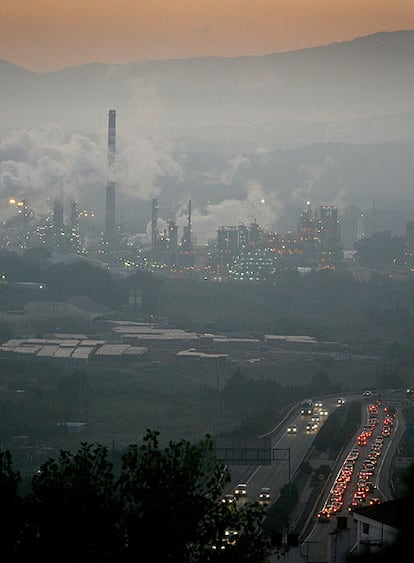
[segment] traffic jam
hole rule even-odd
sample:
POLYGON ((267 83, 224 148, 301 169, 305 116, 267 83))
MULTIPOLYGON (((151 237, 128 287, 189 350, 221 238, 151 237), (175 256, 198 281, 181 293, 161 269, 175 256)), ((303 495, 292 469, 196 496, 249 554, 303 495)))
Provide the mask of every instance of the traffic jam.
POLYGON ((381 406, 381 401, 377 400, 367 405, 367 423, 363 427, 357 437, 355 446, 347 455, 339 471, 331 488, 327 499, 323 507, 317 515, 318 522, 329 522, 333 515, 345 511, 351 512, 357 507, 370 504, 379 504, 381 500, 376 491, 375 476, 375 471, 382 452, 384 441, 390 436, 396 416, 395 408, 381 406))

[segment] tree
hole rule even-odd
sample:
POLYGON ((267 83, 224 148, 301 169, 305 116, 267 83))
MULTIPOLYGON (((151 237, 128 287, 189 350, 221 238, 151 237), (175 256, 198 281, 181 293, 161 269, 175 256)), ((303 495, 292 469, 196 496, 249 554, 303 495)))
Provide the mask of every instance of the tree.
POLYGON ((386 264, 392 264, 401 263, 405 249, 403 237, 399 236, 392 237, 389 231, 375 233, 369 238, 359 240, 354 243, 354 247, 357 252, 357 261, 368 266, 378 266, 386 264))
POLYGON ((328 374, 324 371, 320 370, 312 376, 309 386, 310 395, 327 394, 336 390, 338 386, 333 384, 330 379, 328 374))
POLYGON ((238 530, 238 541, 233 545, 226 545, 226 561, 262 561, 265 555, 266 543, 258 532, 263 511, 256 505, 248 505, 235 509, 221 502, 223 488, 230 478, 229 472, 214 456, 212 439, 208 436, 196 446, 184 440, 170 445, 160 451, 157 432, 148 431, 141 447, 131 446, 124 457, 118 488, 125 516, 122 528, 128 544, 129 559, 134 560, 139 557, 146 561, 197 562, 213 560, 216 555, 215 547, 224 541, 226 530, 238 530))
POLYGON ((18 486, 21 479, 20 472, 13 470, 10 451, 0 452, 0 540, 3 560, 9 561, 16 547, 19 535, 18 532, 20 528, 21 506, 17 493, 18 486))
POLYGON ((120 516, 120 506, 114 492, 112 465, 107 458, 107 449, 100 445, 95 446, 84 443, 75 455, 65 450, 61 452, 58 460, 51 459, 42 465, 32 480, 32 493, 26 498, 26 515, 27 523, 23 548, 24 554, 30 553, 43 561, 65 561, 70 562, 114 560, 114 556, 119 552, 121 545, 117 524, 120 516))
POLYGON ((56 396, 57 402, 65 416, 80 416, 80 414, 86 410, 92 398, 93 392, 88 380, 87 374, 76 368, 75 371, 70 375, 64 376, 58 383, 56 391, 56 396))
POLYGON ((263 509, 256 503, 234 506, 222 502, 223 489, 230 479, 229 470, 215 457, 212 438, 208 435, 196 445, 186 441, 172 442, 162 450, 159 445, 158 432, 148 430, 141 445, 131 445, 121 456, 116 479, 113 464, 109 461, 107 449, 103 446, 83 443, 77 453, 62 451, 57 460, 51 459, 42 465, 32 480, 32 491, 19 501, 16 492, 19 475, 12 471, 10 454, 0 455, 0 504, 3 516, 14 507, 16 516, 9 527, 2 526, 3 544, 8 551, 7 561, 23 563, 35 559, 47 562, 80 563, 93 561, 109 563, 136 561, 168 561, 174 563, 199 563, 215 561, 218 556, 220 562, 263 562, 268 550, 268 543, 261 527, 264 517, 263 509))

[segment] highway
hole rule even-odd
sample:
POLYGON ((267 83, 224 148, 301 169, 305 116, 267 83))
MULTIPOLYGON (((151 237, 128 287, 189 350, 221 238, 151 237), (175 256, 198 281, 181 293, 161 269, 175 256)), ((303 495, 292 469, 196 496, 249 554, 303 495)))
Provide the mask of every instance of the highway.
MULTIPOLYGON (((271 491, 271 502, 275 502, 281 490, 294 476, 298 468, 310 453, 313 441, 319 429, 327 418, 322 415, 316 432, 307 432, 306 426, 311 417, 300 415, 300 404, 294 406, 282 422, 264 436, 270 436, 272 445, 273 459, 269 465, 229 465, 232 477, 232 481, 226 492, 231 492, 238 483, 246 483, 248 492, 245 500, 239 502, 257 501, 261 487, 269 487, 271 491), (295 434, 288 433, 288 428, 295 425, 297 429, 295 434)), ((326 523, 320 523, 315 514, 322 509, 327 502, 334 480, 338 475, 350 451, 357 448, 357 437, 371 415, 367 409, 368 405, 375 401, 376 396, 366 397, 356 393, 345 395, 346 402, 361 401, 361 429, 344 448, 332 472, 332 476, 302 532, 300 543, 305 546, 309 563, 327 560, 328 535, 336 526, 337 521, 336 516, 346 516, 347 525, 351 530, 351 539, 354 526, 352 515, 348 508, 352 500, 352 495, 362 463, 365 459, 364 447, 355 463, 352 480, 343 498, 343 507, 326 523)), ((392 499, 392 493, 389 487, 389 467, 404 428, 397 415, 390 436, 384 437, 382 450, 371 480, 375 482, 376 488, 371 494, 380 497, 381 501, 392 499)), ((378 421, 369 440, 374 441, 381 433, 384 421, 383 404, 378 409, 378 421)), ((331 413, 334 409, 342 408, 336 405, 338 397, 323 398, 323 409, 331 413)))
MULTIPOLYGON (((378 423, 373 429, 372 435, 368 439, 366 445, 358 445, 358 436, 369 418, 366 402, 362 406, 363 412, 362 425, 357 436, 347 445, 338 461, 336 469, 332 474, 336 477, 329 484, 315 512, 310 515, 308 532, 301 538, 301 542, 307 545, 307 559, 309 563, 327 561, 328 541, 329 534, 337 527, 337 517, 346 517, 346 527, 350 530, 350 547, 355 543, 356 537, 355 524, 352 517, 352 513, 349 509, 355 493, 358 488, 358 484, 364 462, 375 444, 381 442, 382 432, 387 414, 384 411, 385 402, 381 402, 378 409, 378 423), (342 506, 327 523, 319 522, 314 513, 322 509, 325 504, 329 502, 330 492, 335 489, 335 482, 337 482, 345 461, 352 450, 357 450, 360 454, 355 461, 351 476, 342 498, 342 506)), ((397 409, 397 414, 391 426, 390 434, 385 436, 382 440, 382 446, 377 458, 377 462, 369 479, 376 486, 373 490, 366 493, 366 497, 360 502, 360 506, 368 504, 371 497, 378 498, 381 502, 392 499, 392 494, 389 487, 389 468, 396 449, 404 431, 404 425, 400 420, 397 409)))
MULTIPOLYGON (((271 440, 273 460, 269 465, 233 465, 229 466, 232 477, 232 481, 226 492, 230 492, 240 482, 247 483, 248 487, 247 501, 256 501, 261 487, 270 487, 273 503, 278 497, 281 490, 289 481, 289 475, 292 479, 300 465, 306 458, 317 432, 327 418, 326 416, 320 416, 320 422, 315 432, 307 432, 306 426, 311 417, 300 415, 300 404, 296 404, 281 423, 266 434, 260 437, 270 436, 271 440), (288 434, 288 427, 296 425, 297 430, 296 434, 288 434)), ((337 408, 337 396, 323 400, 323 410, 327 410, 328 414, 337 408)), ((361 394, 354 394, 347 396, 346 401, 361 400, 361 394)))

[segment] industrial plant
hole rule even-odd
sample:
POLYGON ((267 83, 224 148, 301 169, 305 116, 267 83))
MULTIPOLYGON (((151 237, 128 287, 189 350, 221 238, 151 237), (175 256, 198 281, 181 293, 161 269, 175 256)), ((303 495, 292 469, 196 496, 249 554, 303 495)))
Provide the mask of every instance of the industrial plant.
MULTIPOLYGON (((107 179, 106 183, 104 217, 99 218, 93 210, 83 209, 76 200, 65 201, 65 185, 59 185, 52 200, 48 200, 49 211, 43 216, 37 216, 27 199, 10 198, 8 219, 2 222, 0 232, 0 247, 18 252, 22 252, 30 248, 44 248, 51 252, 77 254, 87 259, 98 260, 106 267, 129 270, 136 268, 174 277, 187 276, 197 279, 219 280, 262 281, 270 278, 279 270, 286 267, 309 268, 334 268, 344 263, 344 254, 341 242, 341 223, 338 209, 335 205, 321 204, 313 210, 309 200, 298 218, 296 228, 281 232, 266 230, 255 220, 248 224, 241 222, 235 216, 233 225, 217 225, 216 236, 204 244, 197 244, 197 225, 193 225, 191 198, 186 203, 186 222, 179 227, 175 217, 161 217, 159 199, 152 198, 147 233, 128 233, 120 220, 117 208, 117 194, 119 180, 117 172, 117 111, 111 108, 108 113, 107 148, 107 179), (89 228, 91 224, 95 225, 100 222, 104 225, 99 236, 89 228)), ((412 268, 413 263, 412 222, 408 222, 407 229, 406 267, 412 268)), ((362 212, 356 219, 355 236, 358 241, 365 237, 364 216, 362 212)))

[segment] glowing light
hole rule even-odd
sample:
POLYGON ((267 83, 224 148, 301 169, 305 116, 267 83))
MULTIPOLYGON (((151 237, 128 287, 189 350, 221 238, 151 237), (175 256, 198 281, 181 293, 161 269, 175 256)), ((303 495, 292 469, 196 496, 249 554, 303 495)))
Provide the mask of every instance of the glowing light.
POLYGON ((9 204, 12 205, 16 204, 16 200, 13 198, 12 197, 9 201, 9 204))

